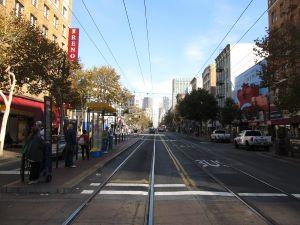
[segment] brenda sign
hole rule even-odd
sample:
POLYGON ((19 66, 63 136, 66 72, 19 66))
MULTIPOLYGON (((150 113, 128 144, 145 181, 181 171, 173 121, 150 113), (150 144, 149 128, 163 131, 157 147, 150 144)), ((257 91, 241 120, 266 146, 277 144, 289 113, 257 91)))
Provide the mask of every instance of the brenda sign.
POLYGON ((69 35, 68 50, 69 60, 70 62, 74 62, 77 61, 78 57, 78 53, 79 37, 79 29, 77 28, 69 28, 69 35))

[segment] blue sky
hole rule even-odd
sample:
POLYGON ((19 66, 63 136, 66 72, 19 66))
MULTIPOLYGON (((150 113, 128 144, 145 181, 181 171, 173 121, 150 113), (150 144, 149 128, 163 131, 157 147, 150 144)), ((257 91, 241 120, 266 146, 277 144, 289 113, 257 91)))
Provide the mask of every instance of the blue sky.
MULTIPOLYGON (((171 93, 171 79, 177 77, 193 77, 203 67, 204 63, 237 18, 251 0, 147 0, 150 41, 152 60, 154 93, 171 93)), ((131 39, 126 17, 121 0, 85 0, 86 4, 126 75, 130 83, 126 81, 118 69, 116 70, 121 74, 123 84, 132 91, 141 92, 151 92, 145 23, 144 15, 143 0, 125 0, 128 10, 147 87, 145 88, 143 84, 131 39)), ((222 45, 220 49, 228 43, 235 43, 252 24, 267 8, 267 0, 255 0, 235 28, 222 45)), ((84 8, 81 0, 73 0, 73 11, 109 62, 111 66, 118 68, 100 37, 96 29, 84 8)), ((105 65, 105 61, 81 29, 80 37, 79 56, 86 68, 105 65)), ((260 21, 241 42, 251 42, 258 37, 264 36, 267 25, 267 14, 260 21)), ((71 26, 82 28, 73 17, 71 26)), ((219 50, 211 60, 212 63, 219 50)))

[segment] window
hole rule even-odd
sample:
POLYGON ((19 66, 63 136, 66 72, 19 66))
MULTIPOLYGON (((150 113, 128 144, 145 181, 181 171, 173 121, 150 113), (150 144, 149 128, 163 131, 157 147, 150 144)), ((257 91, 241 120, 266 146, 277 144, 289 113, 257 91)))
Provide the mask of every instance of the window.
POLYGON ((48 19, 49 17, 49 7, 46 5, 44 5, 43 13, 44 17, 48 19))
POLYGON ((0 0, 0 4, 5 5, 5 0, 0 0))
POLYGON ((24 7, 20 2, 16 1, 15 4, 15 15, 18 17, 22 15, 24 11, 24 7))
POLYGON ((30 22, 31 26, 35 26, 34 27, 36 26, 37 19, 34 15, 30 14, 30 22))
POLYGON ((59 22, 58 17, 54 15, 53 24, 53 26, 57 29, 58 28, 58 24, 59 22))
POLYGON ((273 11, 271 15, 271 19, 272 23, 275 23, 277 20, 277 16, 276 11, 273 11))
POLYGON ((66 32, 67 34, 66 30, 66 26, 64 24, 63 27, 62 33, 63 37, 66 37, 66 32))
POLYGON ((55 5, 58 9, 59 5, 59 0, 54 0, 55 5))
POLYGON ((68 15, 66 14, 68 14, 67 9, 66 7, 63 7, 63 9, 62 13, 65 18, 67 18, 68 15))
POLYGON ((57 41, 57 36, 53 35, 52 37, 52 41, 56 43, 57 41))
POLYGON ((38 0, 31 0, 32 5, 36 7, 37 9, 38 0))
POLYGON ((62 43, 62 49, 65 50, 65 43, 62 43))
POLYGON ((42 28, 42 33, 46 38, 48 35, 48 28, 47 27, 43 25, 42 28))

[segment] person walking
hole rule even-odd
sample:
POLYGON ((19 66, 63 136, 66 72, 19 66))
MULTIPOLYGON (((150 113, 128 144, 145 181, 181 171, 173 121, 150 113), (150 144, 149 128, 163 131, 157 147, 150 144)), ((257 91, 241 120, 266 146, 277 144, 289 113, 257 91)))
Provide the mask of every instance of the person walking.
POLYGON ((43 139, 41 138, 40 131, 39 127, 35 126, 36 127, 33 127, 31 132, 28 138, 28 147, 26 155, 27 159, 28 160, 30 164, 30 168, 29 183, 30 184, 38 183, 38 181, 42 167, 42 163, 44 158, 45 150, 46 146, 43 139))
POLYGON ((76 146, 76 133, 74 129, 72 124, 69 124, 67 128, 67 130, 65 134, 66 144, 65 164, 66 167, 75 168, 76 166, 74 165, 73 158, 74 154, 74 150, 76 146))
POLYGON ((83 132, 81 136, 79 137, 78 144, 81 146, 82 156, 83 161, 85 158, 85 153, 87 158, 89 161, 89 136, 86 130, 83 130, 83 132))
POLYGON ((104 131, 102 133, 102 149, 103 153, 108 153, 108 146, 109 132, 108 133, 109 128, 106 126, 104 131))

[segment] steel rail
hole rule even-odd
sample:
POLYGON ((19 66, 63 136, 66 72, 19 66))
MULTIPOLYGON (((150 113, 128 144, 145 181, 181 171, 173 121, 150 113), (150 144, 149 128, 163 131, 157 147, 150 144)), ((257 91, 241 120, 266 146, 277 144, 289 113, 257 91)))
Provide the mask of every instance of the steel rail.
MULTIPOLYGON (((141 139, 142 141, 130 154, 130 155, 126 157, 124 161, 115 169, 103 183, 98 187, 92 195, 91 195, 70 215, 69 216, 62 224, 63 225, 69 225, 73 223, 74 221, 84 209, 97 195, 106 185, 117 172, 122 168, 135 153, 139 150, 141 146, 145 141, 146 140, 141 139)), ((134 142, 134 144, 129 147, 129 148, 135 144, 134 142)))
POLYGON ((155 174, 155 167, 156 149, 156 145, 155 147, 156 141, 156 134, 154 135, 153 148, 153 152, 152 156, 151 169, 149 177, 149 189, 148 194, 149 192, 148 199, 148 204, 145 211, 146 211, 145 216, 144 225, 154 225, 154 186, 155 182, 154 178, 155 174))
POLYGON ((202 167, 197 163, 196 163, 194 159, 184 151, 175 145, 173 143, 173 146, 177 148, 183 155, 184 156, 191 161, 192 161, 193 164, 200 169, 210 177, 217 183, 229 192, 247 207, 259 217, 268 224, 271 225, 280 225, 270 217, 266 215, 263 214, 261 210, 246 200, 237 193, 230 188, 218 178, 214 175, 208 170, 206 168, 202 167))
MULTIPOLYGON (((267 186, 284 194, 288 197, 292 198, 293 200, 300 201, 300 199, 299 199, 290 193, 289 193, 286 191, 269 183, 269 182, 262 180, 264 179, 258 178, 258 177, 232 165, 222 164, 245 175, 267 186)), ((211 154, 219 158, 224 159, 231 161, 233 160, 225 156, 220 156, 217 154, 213 152, 210 152, 208 153, 211 154)), ((208 152, 208 151, 203 148, 204 147, 199 146, 199 145, 189 141, 186 141, 186 143, 188 143, 196 147, 201 147, 201 149, 204 149, 204 151, 208 152)), ((194 149, 199 152, 200 152, 200 150, 196 148, 194 149)))

